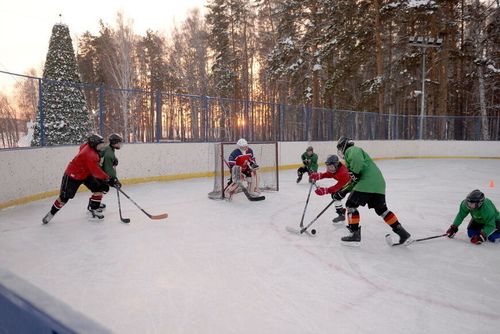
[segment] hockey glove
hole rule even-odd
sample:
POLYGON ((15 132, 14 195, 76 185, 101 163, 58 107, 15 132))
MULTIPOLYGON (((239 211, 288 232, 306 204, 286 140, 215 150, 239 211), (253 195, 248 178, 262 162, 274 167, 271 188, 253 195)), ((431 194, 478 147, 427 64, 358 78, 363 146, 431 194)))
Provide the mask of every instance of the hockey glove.
POLYGON ((453 225, 451 225, 449 229, 448 229, 446 233, 449 238, 453 238, 458 231, 458 227, 457 227, 453 225))
POLYGON ((111 177, 109 181, 109 185, 118 189, 120 189, 122 186, 118 179, 115 177, 111 177))
POLYGON ((340 190, 336 192, 331 194, 332 199, 335 200, 340 201, 344 198, 346 194, 343 194, 340 190))
POLYGON ((361 174, 359 173, 355 173, 351 171, 349 171, 349 174, 351 178, 352 182, 358 182, 361 177, 361 174))
POLYGON ((482 232, 476 235, 471 238, 471 243, 478 245, 482 244, 486 239, 486 235, 482 232))
POLYGON ((328 194, 328 188, 324 187, 320 187, 315 190, 315 193, 320 196, 322 196, 328 194))
POLYGON ((322 177, 321 173, 315 172, 316 173, 312 173, 309 178, 310 180, 314 180, 316 181, 322 179, 322 177))
POLYGON ((116 158, 113 158, 112 165, 114 166, 118 166, 118 158, 114 157, 116 158))
POLYGON ((259 169, 259 167, 256 163, 255 161, 251 161, 249 164, 250 169, 253 171, 255 171, 259 169))

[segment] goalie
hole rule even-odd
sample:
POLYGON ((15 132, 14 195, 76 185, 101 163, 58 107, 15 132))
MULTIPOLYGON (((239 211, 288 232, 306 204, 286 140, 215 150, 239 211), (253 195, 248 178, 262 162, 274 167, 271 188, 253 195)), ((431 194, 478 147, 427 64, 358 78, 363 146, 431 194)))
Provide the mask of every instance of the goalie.
POLYGON ((266 196, 261 196, 261 192, 259 188, 259 175, 256 170, 260 169, 255 160, 252 149, 248 147, 248 142, 242 138, 237 141, 237 148, 229 155, 229 166, 231 173, 231 177, 224 191, 224 196, 228 201, 232 201, 232 196, 241 188, 250 201, 264 200, 266 196))

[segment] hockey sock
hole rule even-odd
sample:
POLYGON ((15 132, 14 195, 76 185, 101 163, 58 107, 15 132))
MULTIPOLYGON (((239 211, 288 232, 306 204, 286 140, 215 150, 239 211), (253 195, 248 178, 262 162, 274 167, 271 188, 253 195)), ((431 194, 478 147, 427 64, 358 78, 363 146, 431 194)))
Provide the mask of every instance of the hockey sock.
POLYGON ((89 208, 93 210, 97 210, 100 206, 100 204, 102 199, 102 195, 92 195, 89 200, 89 208))
POLYGON ((398 219, 395 214, 391 211, 386 210, 384 213, 380 215, 386 223, 394 229, 395 225, 394 224, 398 223, 398 219))
POLYGON ((66 203, 61 203, 57 200, 55 200, 54 203, 51 208, 51 211, 50 211, 52 215, 55 215, 62 207, 66 203))
POLYGON ((354 209, 354 211, 350 211, 353 209, 349 208, 348 211, 348 224, 349 228, 353 231, 357 231, 359 228, 360 217, 359 212, 357 209, 354 209))

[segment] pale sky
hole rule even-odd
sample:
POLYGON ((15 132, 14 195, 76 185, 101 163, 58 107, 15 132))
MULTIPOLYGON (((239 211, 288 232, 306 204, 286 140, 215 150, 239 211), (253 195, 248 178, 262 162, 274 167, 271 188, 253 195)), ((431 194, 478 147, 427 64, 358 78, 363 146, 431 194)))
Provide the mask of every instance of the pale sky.
MULTIPOLYGON (((50 0, 46 2, 37 0, 15 0, 13 1, 4 1, 0 9, 0 70, 21 74, 32 67, 40 68, 45 59, 53 25, 59 22, 67 24, 69 28, 73 42, 87 30, 93 33, 98 33, 100 18, 109 25, 114 26, 117 11, 123 11, 126 19, 130 18, 134 20, 134 27, 137 34, 144 35, 147 29, 158 30, 166 33, 172 27, 174 20, 178 24, 182 22, 188 9, 195 7, 203 9, 208 0, 183 0, 169 1, 147 0, 134 1, 98 0, 88 0, 82 3, 65 0, 50 0), (62 21, 58 15, 62 14, 62 21)), ((10 90, 16 79, 0 72, 0 90, 10 90)))

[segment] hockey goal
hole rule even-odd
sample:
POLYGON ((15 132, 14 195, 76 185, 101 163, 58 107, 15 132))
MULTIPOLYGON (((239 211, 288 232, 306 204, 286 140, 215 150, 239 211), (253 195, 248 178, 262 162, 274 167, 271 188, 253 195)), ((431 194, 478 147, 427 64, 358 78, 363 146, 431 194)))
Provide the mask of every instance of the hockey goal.
MULTIPOLYGON (((249 142, 248 147, 252 149, 257 163, 260 167, 258 171, 260 178, 259 190, 264 190, 279 191, 278 149, 278 142, 249 142)), ((207 195, 213 199, 222 199, 224 196, 223 191, 230 177, 230 171, 227 163, 229 156, 233 150, 237 148, 235 142, 214 143, 215 164, 214 169, 214 189, 207 195)))

